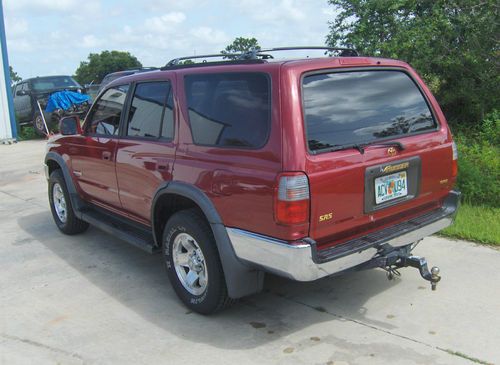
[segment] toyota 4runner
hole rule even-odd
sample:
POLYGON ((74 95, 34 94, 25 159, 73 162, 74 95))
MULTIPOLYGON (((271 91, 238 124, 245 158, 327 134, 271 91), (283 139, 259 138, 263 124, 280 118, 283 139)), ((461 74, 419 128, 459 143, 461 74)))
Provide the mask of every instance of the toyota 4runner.
POLYGON ((391 275, 398 268, 412 266, 435 288, 440 278, 438 268, 428 269, 425 259, 410 253, 421 239, 451 225, 457 208, 460 193, 452 189, 457 175, 457 151, 443 113, 428 88, 409 65, 401 61, 358 56, 353 50, 327 48, 337 56, 291 60, 273 60, 272 53, 285 49, 279 48, 234 55, 229 60, 205 62, 212 55, 175 59, 160 70, 119 78, 103 88, 82 124, 77 117, 65 117, 60 123, 61 134, 49 139, 45 160, 50 206, 56 225, 66 235, 81 233, 91 224, 149 252, 161 252, 172 287, 186 306, 199 313, 211 313, 224 307, 234 299, 260 292, 266 272, 302 282, 348 271, 381 267, 391 275), (204 63, 186 64, 179 61, 196 58, 205 59, 204 63))

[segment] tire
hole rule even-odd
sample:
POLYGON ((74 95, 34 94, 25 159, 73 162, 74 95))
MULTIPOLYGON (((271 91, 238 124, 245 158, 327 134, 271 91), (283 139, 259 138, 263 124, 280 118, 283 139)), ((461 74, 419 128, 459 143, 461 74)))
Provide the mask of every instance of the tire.
POLYGON ((89 225, 87 222, 81 220, 76 217, 71 204, 70 198, 63 175, 61 170, 57 169, 50 174, 48 188, 49 202, 53 218, 60 231, 68 235, 74 235, 83 232, 88 229, 89 225))
POLYGON ((47 132, 45 128, 41 114, 38 110, 33 114, 33 118, 32 123, 36 134, 40 136, 47 136, 47 132))
POLYGON ((211 228, 205 218, 196 209, 190 209, 175 213, 168 221, 163 233, 163 257, 169 279, 176 293, 183 303, 190 309, 201 314, 210 314, 221 310, 233 302, 228 296, 225 279, 216 244, 211 228))

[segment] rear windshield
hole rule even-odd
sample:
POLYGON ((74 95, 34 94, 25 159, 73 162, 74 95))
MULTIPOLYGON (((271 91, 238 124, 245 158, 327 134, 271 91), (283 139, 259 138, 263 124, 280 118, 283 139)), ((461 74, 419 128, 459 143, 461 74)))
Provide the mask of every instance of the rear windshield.
POLYGON ((419 132, 435 130, 437 126, 429 108, 420 90, 407 74, 399 71, 353 71, 310 75, 305 77, 303 81, 303 88, 304 110, 308 144, 311 151, 351 144, 363 144, 386 138, 403 136, 419 132))

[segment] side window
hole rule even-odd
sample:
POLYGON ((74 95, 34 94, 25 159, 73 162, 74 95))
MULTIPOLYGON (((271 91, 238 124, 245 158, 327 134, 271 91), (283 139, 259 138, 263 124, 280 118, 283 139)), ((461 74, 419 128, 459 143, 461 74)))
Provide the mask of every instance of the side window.
POLYGON ((127 92, 129 87, 127 84, 126 85, 113 87, 105 91, 101 97, 95 103, 89 116, 87 127, 87 133, 91 134, 106 135, 118 135, 119 125, 123 107, 125 103, 127 92))
POLYGON ((185 85, 189 119, 193 137, 195 144, 207 145, 258 148, 263 146, 267 140, 270 127, 270 83, 267 75, 262 73, 223 73, 213 74, 189 75, 185 77, 185 85))
POLYGON ((24 83, 23 82, 23 86, 22 90, 30 91, 28 90, 30 90, 30 86, 28 82, 24 83))
POLYGON ((166 108, 171 87, 169 82, 163 81, 159 82, 154 82, 140 83, 136 86, 129 113, 128 119, 127 136, 140 137, 159 138, 160 134, 167 138, 172 138, 173 124, 173 119, 171 116, 171 109, 166 108), (165 135, 165 131, 169 131, 169 136, 165 135))

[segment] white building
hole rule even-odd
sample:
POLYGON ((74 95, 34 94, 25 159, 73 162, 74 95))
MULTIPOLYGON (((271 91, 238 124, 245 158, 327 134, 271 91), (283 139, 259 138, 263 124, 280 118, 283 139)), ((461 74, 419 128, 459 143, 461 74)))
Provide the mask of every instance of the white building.
POLYGON ((15 140, 17 137, 17 133, 13 105, 11 87, 11 83, 6 42, 2 0, 0 0, 0 78, 0 141, 4 142, 5 141, 15 140))

